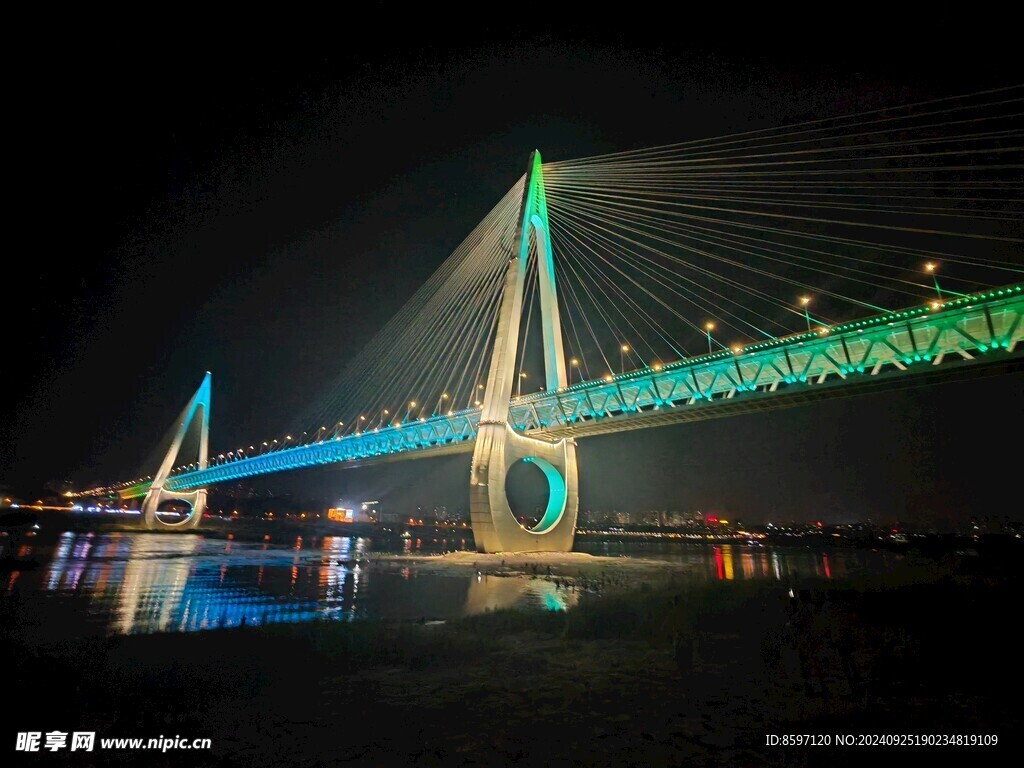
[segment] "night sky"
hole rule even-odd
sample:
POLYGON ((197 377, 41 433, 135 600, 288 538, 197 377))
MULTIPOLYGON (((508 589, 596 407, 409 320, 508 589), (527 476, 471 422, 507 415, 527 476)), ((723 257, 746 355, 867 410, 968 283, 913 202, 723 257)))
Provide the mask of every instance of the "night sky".
MULTIPOLYGON (((524 171, 535 146, 551 161, 706 137, 1013 84, 1024 79, 1016 48, 994 40, 981 57, 952 42, 988 38, 992 31, 940 19, 921 29, 851 27, 851 40, 807 43, 788 34, 751 47, 717 44, 692 30, 620 26, 613 32, 550 24, 552 29, 578 29, 573 37, 481 26, 472 42, 425 26, 416 37, 388 32, 385 13, 371 34, 341 33, 332 44, 205 44, 72 36, 49 39, 40 62, 11 85, 18 140, 7 147, 17 170, 7 189, 18 199, 9 223, 3 365, 6 394, 0 419, 0 486, 22 492, 65 477, 84 484, 154 471, 141 465, 208 369, 213 372, 212 447, 218 452, 280 434, 429 275, 524 171)), ((972 514, 1002 514, 1020 455, 991 443, 993 435, 1022 434, 1022 374, 820 404, 797 409, 583 440, 581 450, 582 507, 704 509, 758 521, 782 518, 961 520, 972 514)), ((350 470, 334 469, 261 479, 260 488, 408 506, 465 505, 468 497, 468 455, 350 470)))

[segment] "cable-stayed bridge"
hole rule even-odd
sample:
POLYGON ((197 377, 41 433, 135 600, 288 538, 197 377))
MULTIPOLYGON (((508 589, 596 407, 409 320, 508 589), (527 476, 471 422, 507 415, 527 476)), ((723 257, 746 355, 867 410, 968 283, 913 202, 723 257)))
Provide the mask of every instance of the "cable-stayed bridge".
POLYGON ((163 525, 157 507, 169 498, 188 501, 194 512, 180 527, 197 526, 211 485, 310 466, 390 460, 471 451, 471 514, 477 547, 485 551, 570 549, 578 506, 576 438, 797 405, 810 401, 1020 369, 1024 334, 1024 260, 1021 256, 1023 88, 1009 89, 702 141, 548 164, 534 151, 526 173, 305 415, 305 430, 212 456, 209 451, 210 374, 181 414, 163 463, 153 475, 84 493, 112 492, 142 501, 148 524, 163 525), (533 528, 521 526, 508 507, 504 478, 520 459, 541 468, 550 484, 547 509, 533 528), (200 432, 197 461, 181 465, 179 455, 188 429, 200 432))

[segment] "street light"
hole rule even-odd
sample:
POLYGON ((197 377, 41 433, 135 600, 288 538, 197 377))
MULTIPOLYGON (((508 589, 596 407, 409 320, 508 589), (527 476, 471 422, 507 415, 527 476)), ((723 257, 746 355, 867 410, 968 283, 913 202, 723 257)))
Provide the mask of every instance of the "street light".
POLYGON ((442 403, 450 398, 447 392, 443 392, 440 396, 435 407, 433 416, 442 413, 443 414, 442 403))
MULTIPOLYGON (((580 361, 575 357, 570 359, 570 363, 571 367, 576 368, 578 374, 580 373, 578 369, 579 369, 580 361)), ((582 375, 580 375, 578 380, 582 381, 582 375)), ((570 373, 570 380, 571 378, 571 371, 570 373)), ((571 379, 570 382, 571 384, 571 379)))
POLYGON ((937 298, 940 303, 942 300, 942 295, 940 287, 937 280, 937 273, 938 265, 932 261, 925 264, 925 271, 931 275, 933 279, 933 283, 936 290, 937 298))
POLYGON ((620 347, 620 372, 624 372, 624 358, 625 354, 629 352, 630 348, 628 344, 622 344, 620 347))
POLYGON ((800 301, 803 307, 808 331, 812 330, 811 329, 811 322, 809 317, 809 313, 808 306, 811 300, 810 297, 801 297, 800 301))
POLYGON ((708 346, 709 350, 709 354, 711 354, 713 350, 712 345, 712 338, 711 331, 715 328, 715 324, 712 322, 707 322, 705 327, 707 334, 708 346))
POLYGON ((527 372, 521 371, 519 375, 519 379, 517 383, 517 397, 521 397, 521 391, 522 383, 527 377, 527 372))

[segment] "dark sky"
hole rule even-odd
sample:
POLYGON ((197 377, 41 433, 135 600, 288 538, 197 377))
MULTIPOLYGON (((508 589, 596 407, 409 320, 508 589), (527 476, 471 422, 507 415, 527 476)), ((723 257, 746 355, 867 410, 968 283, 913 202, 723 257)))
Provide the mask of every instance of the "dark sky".
MULTIPOLYGON (((698 138, 1013 84, 1023 78, 1016 47, 1000 43, 1002 32, 940 17, 924 25, 850 23, 846 41, 784 31, 753 45, 646 21, 603 30, 547 20, 548 34, 482 23, 469 43, 429 17, 403 20, 399 32, 385 7, 359 35, 343 29, 333 41, 245 37, 236 41, 121 39, 108 34, 54 33, 9 87, 14 127, 7 192, 15 197, 5 270, 4 401, 0 421, 0 485, 18 489, 65 477, 86 483, 134 474, 207 369, 214 371, 212 442, 217 451, 277 434, 408 297, 520 175, 534 146, 552 161, 698 138)), ((583 504, 594 507, 714 509, 753 520, 773 517, 958 517, 1002 509, 1016 456, 987 440, 992 431, 1021 433, 1021 381, 1017 376, 821 404, 796 410, 591 439, 581 444, 583 504)), ((468 458, 456 458, 265 479, 266 486, 357 498, 382 496, 397 505, 465 502, 468 458)))

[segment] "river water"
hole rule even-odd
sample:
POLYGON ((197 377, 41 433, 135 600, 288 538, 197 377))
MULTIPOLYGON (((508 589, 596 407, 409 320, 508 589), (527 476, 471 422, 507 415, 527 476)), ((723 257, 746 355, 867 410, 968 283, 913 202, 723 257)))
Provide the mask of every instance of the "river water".
MULTIPOLYGON (((371 539, 345 536, 299 537, 289 541, 257 542, 189 535, 143 533, 65 533, 54 543, 22 546, 15 566, 0 571, 0 621, 18 623, 14 631, 30 631, 44 637, 194 631, 222 627, 319 620, 443 620, 509 607, 564 611, 581 599, 579 591, 563 589, 546 578, 512 578, 476 573, 470 570, 423 567, 400 561, 378 558, 371 539)), ((580 543, 576 549, 594 554, 663 559, 682 566, 683 579, 780 582, 800 575, 831 579, 886 573, 901 565, 903 557, 890 553, 858 550, 751 547, 737 545, 580 543)), ((425 544, 413 538, 389 553, 430 554, 425 544)), ((465 543, 456 539, 448 549, 465 548, 465 543)))

